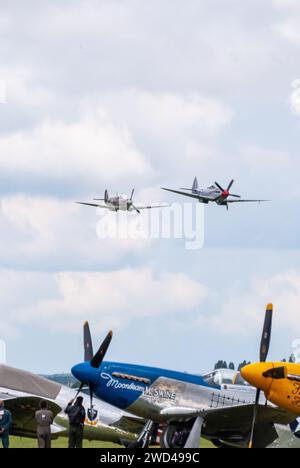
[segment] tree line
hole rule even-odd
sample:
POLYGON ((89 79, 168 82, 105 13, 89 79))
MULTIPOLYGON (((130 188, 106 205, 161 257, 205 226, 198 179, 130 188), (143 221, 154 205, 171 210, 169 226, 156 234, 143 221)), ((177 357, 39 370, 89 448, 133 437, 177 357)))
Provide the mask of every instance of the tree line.
MULTIPOLYGON (((235 371, 236 370, 239 372, 244 367, 252 363, 250 362, 245 360, 237 365, 237 366, 232 362, 227 363, 227 361, 221 360, 220 360, 214 365, 214 370, 223 369, 227 369, 235 371)), ((288 359, 284 359, 283 358, 281 362, 286 363, 294 363, 297 361, 293 353, 288 359)))

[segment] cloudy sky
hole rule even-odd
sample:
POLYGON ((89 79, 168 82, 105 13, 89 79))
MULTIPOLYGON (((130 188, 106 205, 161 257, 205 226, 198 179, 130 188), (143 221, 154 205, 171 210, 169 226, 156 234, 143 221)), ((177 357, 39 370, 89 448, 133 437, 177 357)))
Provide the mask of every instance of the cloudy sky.
POLYGON ((209 370, 218 358, 233 360, 256 359, 265 305, 273 300, 276 312, 271 358, 280 359, 293 351, 293 341, 300 337, 300 225, 298 217, 300 201, 300 68, 300 5, 298 0, 151 0, 26 1, 16 1, 0 5, 0 81, 6 85, 5 103, 0 103, 0 253, 1 257, 0 338, 6 341, 8 364, 38 372, 68 371, 72 365, 82 359, 82 323, 86 318, 90 321, 96 346, 111 327, 115 334, 108 358, 199 372, 209 370), (97 213, 74 204, 74 200, 87 200, 102 195, 106 187, 112 192, 130 193, 132 187, 136 187, 136 198, 145 201, 180 201, 159 191, 161 186, 189 186, 196 174, 203 188, 217 180, 224 186, 234 177, 234 191, 246 197, 260 197, 273 200, 265 205, 233 206, 228 212, 220 206, 205 207, 205 246, 197 251, 188 251, 181 240, 100 240, 96 234, 97 213))

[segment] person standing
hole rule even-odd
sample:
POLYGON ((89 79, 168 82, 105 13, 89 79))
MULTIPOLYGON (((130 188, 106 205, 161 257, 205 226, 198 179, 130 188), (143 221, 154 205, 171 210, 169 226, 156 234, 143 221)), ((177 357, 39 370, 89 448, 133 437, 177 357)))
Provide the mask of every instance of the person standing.
POLYGON ((69 449, 78 448, 82 448, 83 442, 83 434, 84 424, 86 416, 86 412, 83 406, 83 397, 78 397, 74 404, 74 399, 70 402, 64 412, 68 415, 69 421, 69 449))
POLYGON ((47 401, 43 400, 40 403, 40 410, 35 413, 35 417, 37 425, 38 448, 43 449, 51 449, 51 426, 53 423, 54 416, 51 410, 48 409, 48 405, 47 401))
POLYGON ((12 416, 10 411, 6 409, 5 408, 4 403, 1 399, 0 404, 0 439, 2 440, 2 444, 4 449, 8 449, 9 447, 9 432, 12 421, 12 416))

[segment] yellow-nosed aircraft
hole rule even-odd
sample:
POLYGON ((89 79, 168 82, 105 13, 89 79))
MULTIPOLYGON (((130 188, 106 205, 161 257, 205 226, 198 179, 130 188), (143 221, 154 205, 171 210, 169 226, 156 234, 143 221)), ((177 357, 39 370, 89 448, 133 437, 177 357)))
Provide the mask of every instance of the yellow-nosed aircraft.
MULTIPOLYGON (((243 368, 241 372, 243 378, 252 385, 258 389, 256 401, 258 403, 261 390, 265 393, 266 399, 272 403, 296 415, 300 415, 300 365, 296 364, 279 362, 266 362, 270 344, 271 336, 273 312, 273 305, 268 303, 266 314, 261 344, 260 357, 260 363, 251 364, 243 368)), ((253 422, 253 433, 255 427, 256 417, 256 413, 254 413, 253 422)), ((250 447, 252 445, 250 440, 250 447)))
POLYGON ((298 364, 271 362, 273 363, 260 363, 249 365, 242 370, 242 377, 251 384, 264 392, 267 399, 271 402, 280 407, 298 415, 300 415, 300 365, 298 364))

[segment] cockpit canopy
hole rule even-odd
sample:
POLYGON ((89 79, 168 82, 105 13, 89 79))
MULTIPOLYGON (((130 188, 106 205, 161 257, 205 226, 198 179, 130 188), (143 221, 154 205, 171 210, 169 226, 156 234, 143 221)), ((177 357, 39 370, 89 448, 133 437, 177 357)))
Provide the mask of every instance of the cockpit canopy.
POLYGON ((219 387, 223 385, 232 385, 249 387, 249 384, 244 380, 239 372, 233 370, 225 369, 219 369, 207 374, 202 376, 205 382, 212 386, 219 387))

